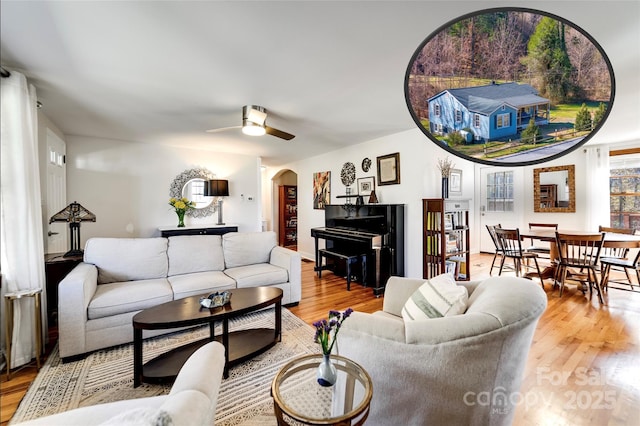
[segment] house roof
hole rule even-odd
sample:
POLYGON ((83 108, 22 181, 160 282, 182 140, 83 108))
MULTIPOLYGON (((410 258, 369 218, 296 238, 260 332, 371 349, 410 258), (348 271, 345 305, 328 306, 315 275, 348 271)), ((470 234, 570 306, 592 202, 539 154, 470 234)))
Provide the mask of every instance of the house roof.
POLYGON ((456 98, 460 103, 466 107, 469 111, 487 115, 493 112, 500 106, 506 103, 516 108, 547 103, 550 101, 538 95, 536 90, 531 86, 527 84, 520 84, 513 82, 508 83, 452 89, 446 91, 456 98))

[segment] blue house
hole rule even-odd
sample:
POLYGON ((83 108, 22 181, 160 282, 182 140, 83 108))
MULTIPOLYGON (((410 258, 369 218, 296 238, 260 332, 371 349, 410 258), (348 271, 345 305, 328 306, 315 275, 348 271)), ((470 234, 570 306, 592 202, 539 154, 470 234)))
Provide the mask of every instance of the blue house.
POLYGON ((535 89, 531 85, 512 82, 500 84, 494 83, 488 85, 444 90, 428 100, 430 132, 436 135, 445 135, 455 132, 460 132, 469 143, 473 141, 479 142, 513 136, 528 125, 530 120, 534 119, 537 125, 548 124, 549 120, 550 101, 539 96, 535 89))

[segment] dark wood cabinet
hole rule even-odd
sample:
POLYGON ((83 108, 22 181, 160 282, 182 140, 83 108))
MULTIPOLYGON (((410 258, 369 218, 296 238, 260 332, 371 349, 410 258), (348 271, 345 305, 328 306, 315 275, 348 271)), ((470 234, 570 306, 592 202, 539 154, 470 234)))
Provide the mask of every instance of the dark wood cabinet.
POLYGON ((290 248, 295 250, 297 246, 297 186, 284 185, 279 187, 279 245, 285 247, 290 248))
POLYGON ((540 208, 546 208, 557 207, 557 184, 540 184, 540 208))
POLYGON ((47 303, 47 317, 50 325, 57 323, 58 285, 75 266, 82 262, 84 256, 80 255, 67 257, 63 257, 64 253, 45 254, 46 299, 47 303))
POLYGON ((225 234, 229 232, 238 232, 238 226, 225 225, 227 226, 189 227, 184 227, 180 228, 176 227, 166 228, 159 228, 161 232, 161 237, 167 237, 183 235, 221 235, 225 234))
POLYGON ((470 279, 470 253, 469 200, 453 200, 441 199, 423 199, 423 278, 427 279, 446 272, 451 273, 455 279, 465 281, 470 279))

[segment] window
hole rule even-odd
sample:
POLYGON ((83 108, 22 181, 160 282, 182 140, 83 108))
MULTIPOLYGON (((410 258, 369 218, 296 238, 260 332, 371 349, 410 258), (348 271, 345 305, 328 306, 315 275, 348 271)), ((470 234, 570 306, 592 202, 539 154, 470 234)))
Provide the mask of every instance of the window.
POLYGON ((455 122, 458 123, 462 122, 462 111, 460 110, 455 110, 455 122))
POLYGON ((439 123, 438 123, 434 125, 435 129, 434 130, 435 133, 442 134, 443 132, 443 125, 439 123))
POLYGON ((510 114, 506 113, 508 114, 501 114, 497 115, 496 128, 505 128, 510 126, 510 114))
POLYGON ((440 106, 439 104, 434 104, 434 115, 438 117, 441 115, 441 111, 440 106))
POLYGON ((612 156, 610 159, 610 226, 617 228, 632 228, 640 231, 640 154, 632 154, 628 155, 612 156))
POLYGON ((478 114, 474 114, 474 126, 476 127, 480 127, 480 115, 478 114))
POLYGON ((497 172, 487 174, 487 186, 486 191, 487 211, 494 212, 510 212, 514 211, 513 180, 513 171, 507 171, 505 172, 497 172))

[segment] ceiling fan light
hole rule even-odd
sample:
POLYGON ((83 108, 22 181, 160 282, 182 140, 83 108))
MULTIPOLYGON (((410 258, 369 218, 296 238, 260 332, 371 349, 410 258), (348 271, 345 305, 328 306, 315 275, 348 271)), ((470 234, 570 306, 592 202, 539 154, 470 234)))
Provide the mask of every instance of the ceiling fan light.
POLYGON ((260 136, 265 135, 266 131, 264 127, 252 122, 247 120, 243 120, 243 123, 242 132, 247 135, 254 136, 260 136))

